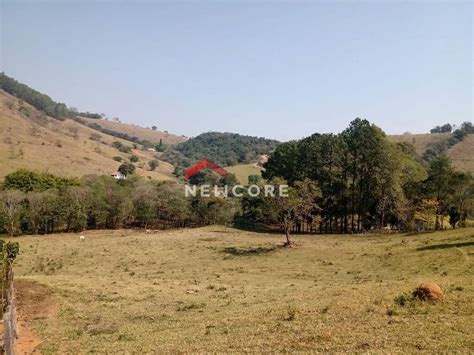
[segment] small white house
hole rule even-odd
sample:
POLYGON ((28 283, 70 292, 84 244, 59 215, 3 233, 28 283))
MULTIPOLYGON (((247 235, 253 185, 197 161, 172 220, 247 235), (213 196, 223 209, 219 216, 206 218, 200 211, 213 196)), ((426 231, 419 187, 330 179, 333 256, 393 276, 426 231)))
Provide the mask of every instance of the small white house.
POLYGON ((152 152, 156 152, 156 149, 154 148, 148 148, 147 151, 152 152))
POLYGON ((126 179, 126 176, 120 172, 118 171, 113 173, 112 172, 111 176, 118 180, 122 180, 126 179))

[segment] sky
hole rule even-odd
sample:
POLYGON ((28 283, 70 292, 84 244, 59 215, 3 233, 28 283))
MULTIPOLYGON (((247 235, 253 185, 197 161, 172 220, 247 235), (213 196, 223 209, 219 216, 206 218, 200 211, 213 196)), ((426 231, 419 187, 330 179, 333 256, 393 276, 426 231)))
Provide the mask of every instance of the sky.
POLYGON ((83 111, 97 112, 147 127, 154 125, 175 134, 193 136, 210 131, 227 131, 282 140, 298 139, 316 132, 340 132, 356 117, 366 118, 389 134, 422 133, 439 124, 473 121, 473 2, 396 1, 188 1, 184 2, 146 1, 121 2, 115 1, 2 1, 0 6, 0 70, 59 101, 83 111))

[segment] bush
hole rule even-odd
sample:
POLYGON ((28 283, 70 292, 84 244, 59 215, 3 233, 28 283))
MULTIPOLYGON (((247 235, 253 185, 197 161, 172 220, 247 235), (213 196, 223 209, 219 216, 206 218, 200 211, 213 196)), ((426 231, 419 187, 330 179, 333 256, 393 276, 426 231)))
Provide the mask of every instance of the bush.
POLYGON ((112 143, 112 147, 116 148, 118 150, 123 153, 131 153, 132 149, 131 147, 123 144, 123 143, 119 141, 115 141, 112 143))
POLYGON ((114 161, 121 162, 122 161, 122 157, 118 156, 114 156, 113 159, 114 161))
POLYGON ((149 161, 148 163, 151 171, 154 171, 159 165, 159 164, 158 160, 154 160, 156 159, 149 161))
POLYGON ((296 318, 297 312, 296 308, 292 307, 294 306, 289 306, 286 311, 286 315, 282 318, 286 321, 292 321, 296 318))
POLYGON ((412 294, 407 293, 403 293, 395 298, 394 302, 400 306, 404 306, 409 304, 414 301, 414 298, 412 294))
POLYGON ((139 157, 135 155, 133 155, 130 157, 130 161, 134 163, 138 162, 139 161, 139 157))
POLYGON ((97 141, 101 141, 102 136, 96 133, 92 133, 89 138, 90 140, 97 141))
POLYGON ((134 173, 136 169, 134 165, 131 163, 125 162, 119 166, 118 171, 124 175, 125 177, 134 173))
POLYGON ((25 169, 20 169, 6 176, 4 180, 3 186, 8 189, 16 189, 24 192, 33 191, 45 191, 52 188, 59 188, 67 186, 76 186, 80 183, 75 179, 63 178, 47 173, 41 173, 25 169))
POLYGON ((19 112, 24 115, 28 117, 30 117, 30 111, 27 107, 23 106, 22 105, 19 109, 19 112))

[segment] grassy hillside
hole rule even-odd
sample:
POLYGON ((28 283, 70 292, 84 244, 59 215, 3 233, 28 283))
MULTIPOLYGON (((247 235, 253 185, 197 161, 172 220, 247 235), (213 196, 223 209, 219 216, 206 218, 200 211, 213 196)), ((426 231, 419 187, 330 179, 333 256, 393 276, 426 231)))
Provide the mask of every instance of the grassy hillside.
MULTIPOLYGON (((452 159, 453 165, 457 170, 474 173, 474 134, 469 134, 460 142, 451 147, 447 152, 448 156, 452 159)), ((442 133, 440 134, 418 134, 396 135, 388 136, 389 139, 394 142, 405 142, 413 144, 417 153, 421 156, 429 147, 434 145, 439 142, 446 141, 452 136, 448 133, 442 133)))
POLYGON ((263 168, 255 164, 244 164, 242 165, 237 165, 226 167, 225 169, 231 173, 235 174, 236 177, 238 181, 242 184, 247 184, 248 182, 248 177, 251 175, 261 175, 262 169, 263 168))
MULTIPOLYGON (((133 143, 100 133, 70 119, 63 121, 53 119, 0 89, 0 178, 20 168, 25 168, 49 172, 61 176, 80 176, 90 174, 109 174, 117 169, 120 163, 112 159, 118 155, 123 159, 129 159, 130 155, 122 153, 111 146, 114 141, 119 141, 131 147, 133 143), (101 141, 89 139, 93 137, 101 141)), ((142 169, 137 169, 138 174, 162 180, 172 178, 173 167, 169 163, 162 162, 155 172, 148 171, 147 162, 154 158, 154 153, 135 150, 134 152, 140 159, 136 166, 144 165, 142 169)))
POLYGON ((388 136, 389 140, 397 143, 400 142, 404 142, 408 143, 413 144, 415 148, 417 153, 422 156, 426 149, 431 145, 447 139, 452 135, 448 133, 443 133, 441 134, 414 134, 396 135, 392 135, 388 136))
POLYGON ((297 236, 295 248, 280 248, 282 237, 278 235, 250 233, 222 227, 208 227, 199 229, 163 231, 151 235, 127 231, 93 231, 84 233, 87 241, 81 243, 77 234, 18 237, 21 252, 15 266, 15 278, 28 292, 20 295, 19 315, 39 300, 31 296, 40 285, 48 286, 57 309, 46 318, 30 317, 31 326, 42 339, 41 350, 45 353, 88 353, 263 352, 297 352, 416 353, 421 351, 428 353, 467 353, 474 348, 474 285, 472 275, 474 264, 474 228, 415 235, 402 234, 351 236, 297 236), (422 282, 437 282, 445 292, 444 301, 435 305, 417 302, 399 305, 394 298, 409 293, 422 282))
POLYGON ((136 137, 141 140, 146 140, 152 143, 158 144, 161 139, 163 143, 168 145, 180 143, 186 141, 185 137, 175 135, 164 132, 159 131, 155 131, 135 125, 128 124, 124 123, 107 120, 100 119, 82 118, 89 123, 94 123, 98 124, 104 128, 108 129, 122 133, 128 134, 129 136, 136 137))
POLYGON ((474 135, 470 134, 461 142, 453 146, 448 152, 448 156, 453 160, 453 164, 458 170, 471 172, 474 173, 474 135))

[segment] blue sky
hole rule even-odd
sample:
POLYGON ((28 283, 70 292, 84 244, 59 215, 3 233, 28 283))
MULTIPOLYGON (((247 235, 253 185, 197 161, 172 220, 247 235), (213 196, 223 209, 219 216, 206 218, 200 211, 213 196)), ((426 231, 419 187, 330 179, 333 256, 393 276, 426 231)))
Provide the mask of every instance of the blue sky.
POLYGON ((473 120, 473 4, 468 2, 329 2, 260 2, 252 1, 132 2, 19 2, 3 1, 1 5, 1 70, 57 100, 85 111, 104 112, 110 116, 145 126, 157 125, 161 130, 192 136, 208 131, 227 131, 286 140, 300 138, 316 132, 340 132, 355 117, 366 118, 380 126, 388 133, 425 132, 437 124, 473 120))

